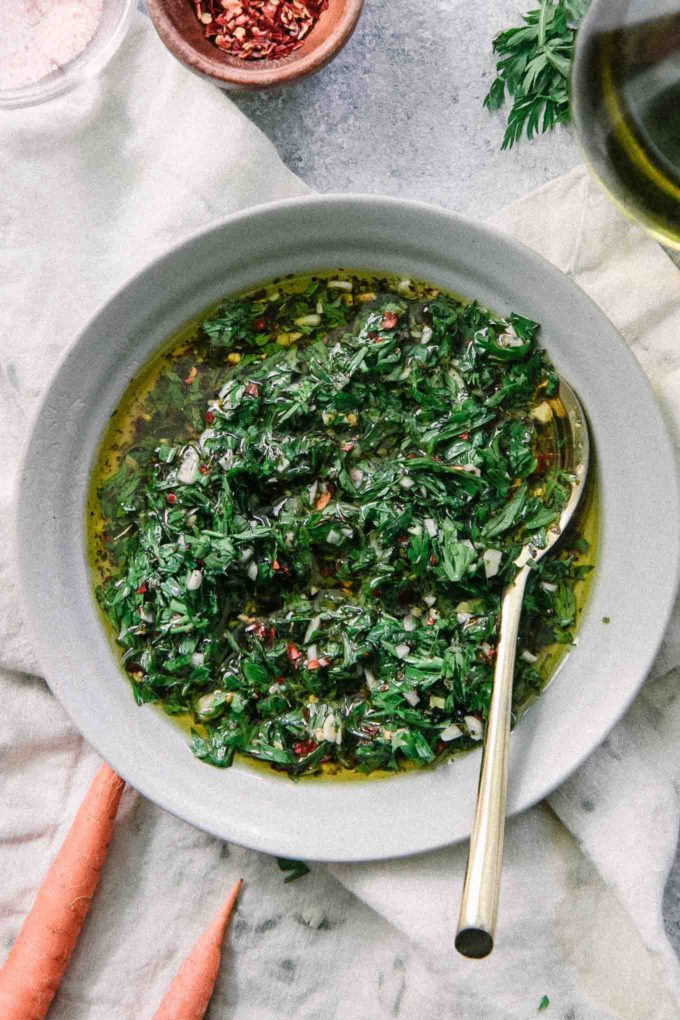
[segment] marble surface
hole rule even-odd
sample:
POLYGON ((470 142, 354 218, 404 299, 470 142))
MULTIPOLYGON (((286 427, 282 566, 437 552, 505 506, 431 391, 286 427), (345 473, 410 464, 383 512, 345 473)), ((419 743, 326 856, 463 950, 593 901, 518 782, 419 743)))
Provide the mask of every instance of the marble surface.
MULTIPOLYGON (((475 218, 485 218, 513 200, 571 169, 582 160, 573 132, 565 128, 505 152, 500 149, 505 119, 500 114, 491 116, 481 106, 495 67, 489 46, 495 32, 512 24, 527 6, 516 0, 487 0, 482 4, 471 4, 466 0, 431 0, 428 4, 411 0, 366 0, 364 14, 351 41, 334 62, 317 76, 278 92, 232 96, 236 104, 272 139, 286 164, 311 186, 320 191, 376 192, 437 203, 475 218)), ((664 923, 676 951, 680 955, 680 851, 663 898, 664 923)))

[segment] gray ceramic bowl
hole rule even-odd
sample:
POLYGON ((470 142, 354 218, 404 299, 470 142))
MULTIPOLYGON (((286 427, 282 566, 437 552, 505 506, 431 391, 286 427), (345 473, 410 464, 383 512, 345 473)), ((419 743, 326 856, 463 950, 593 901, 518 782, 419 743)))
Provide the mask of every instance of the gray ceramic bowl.
POLYGON ((543 323, 543 340, 558 368, 576 388, 589 415, 601 488, 602 538, 593 590, 580 629, 578 643, 548 691, 521 721, 512 737, 509 810, 514 813, 537 802, 566 778, 604 738, 635 696, 655 656, 674 600, 679 558, 678 496, 671 442, 645 377, 612 325, 572 282, 528 249, 492 230, 431 207, 369 196, 324 196, 286 201, 236 215, 190 238, 131 279, 94 317, 62 360, 36 416, 21 471, 18 514, 23 606, 48 683, 85 737, 118 772, 145 795, 177 815, 225 839, 284 856, 345 861, 403 855, 462 840, 469 834, 479 766, 478 752, 432 771, 368 783, 294 782, 240 765, 221 771, 192 758, 184 733, 155 707, 137 708, 96 611, 86 564, 84 506, 89 474, 107 421, 130 380, 167 336, 223 295, 286 273, 339 267, 384 270, 421 278, 473 298, 502 313, 516 310, 543 323))

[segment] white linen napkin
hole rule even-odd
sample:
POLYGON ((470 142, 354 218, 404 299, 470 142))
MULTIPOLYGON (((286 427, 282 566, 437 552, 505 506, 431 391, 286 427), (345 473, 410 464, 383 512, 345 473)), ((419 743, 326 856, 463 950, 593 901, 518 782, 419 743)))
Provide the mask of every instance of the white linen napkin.
MULTIPOLYGON (((219 842, 127 791, 99 893, 50 1017, 60 1020, 136 1020, 151 1015, 179 961, 238 874, 246 876, 247 886, 210 1015, 245 1020, 377 1020, 383 1018, 519 1018, 534 1015, 544 993, 552 999, 547 1015, 570 1020, 669 1020, 680 1014, 680 980, 677 963, 663 931, 660 904, 678 830, 680 707, 673 668, 680 662, 680 624, 676 616, 651 682, 604 746, 545 804, 509 823, 498 949, 486 962, 457 959, 451 947, 466 851, 459 847, 401 862, 313 869, 312 876, 286 887, 271 858, 219 842)), ((98 763, 40 679, 17 612, 9 542, 11 492, 18 451, 30 411, 60 353, 85 319, 128 275, 186 232, 234 209, 307 190, 282 164, 263 135, 212 87, 192 77, 170 58, 141 17, 105 75, 66 98, 32 111, 0 115, 0 656, 3 711, 0 716, 0 960, 8 949, 98 763)), ((513 205, 496 221, 575 277, 624 333, 680 430, 680 274, 660 248, 620 217, 581 169, 513 205)))

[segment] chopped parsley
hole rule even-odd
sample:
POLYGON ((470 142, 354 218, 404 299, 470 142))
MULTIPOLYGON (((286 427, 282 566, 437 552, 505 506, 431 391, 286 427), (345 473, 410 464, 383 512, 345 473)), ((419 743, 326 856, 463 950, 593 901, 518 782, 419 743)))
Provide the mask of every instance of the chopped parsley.
MULTIPOLYGON (((523 543, 541 547, 564 505, 571 482, 555 461, 551 402, 559 382, 536 338, 538 324, 516 314, 504 318, 426 286, 344 276, 287 280, 249 296, 227 300, 203 322, 195 337, 165 357, 129 433, 109 437, 109 470, 98 478, 97 598, 112 627, 136 698, 191 719, 193 753, 210 764, 229 767, 237 754, 262 761, 292 776, 347 769, 366 773, 432 764, 481 740, 492 685, 501 594, 523 543)), ((570 643, 577 610, 574 586, 589 569, 578 563, 588 544, 576 535, 563 541, 560 554, 540 560, 529 579, 519 640, 515 684, 516 710, 541 689, 541 657, 550 646, 570 643)))
POLYGON ((276 858, 276 862, 279 868, 285 875, 284 884, 286 884, 299 879, 310 873, 310 869, 304 862, 293 859, 276 858))

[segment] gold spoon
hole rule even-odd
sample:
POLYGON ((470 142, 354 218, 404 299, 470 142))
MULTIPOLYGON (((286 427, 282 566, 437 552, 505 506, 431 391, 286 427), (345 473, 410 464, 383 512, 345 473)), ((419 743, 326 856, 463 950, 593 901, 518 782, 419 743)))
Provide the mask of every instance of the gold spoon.
POLYGON ((584 490, 589 464, 589 435, 584 411, 574 391, 561 379, 558 396, 542 405, 546 422, 553 423, 556 464, 574 477, 570 494, 557 523, 548 530, 546 546, 540 550, 526 544, 515 562, 519 570, 502 595, 500 626, 492 694, 486 727, 475 816, 472 830, 455 947, 462 955, 474 958, 486 957, 493 949, 499 898, 508 778, 508 759, 514 670, 517 638, 526 583, 532 564, 538 562, 558 541, 575 512, 584 490))

